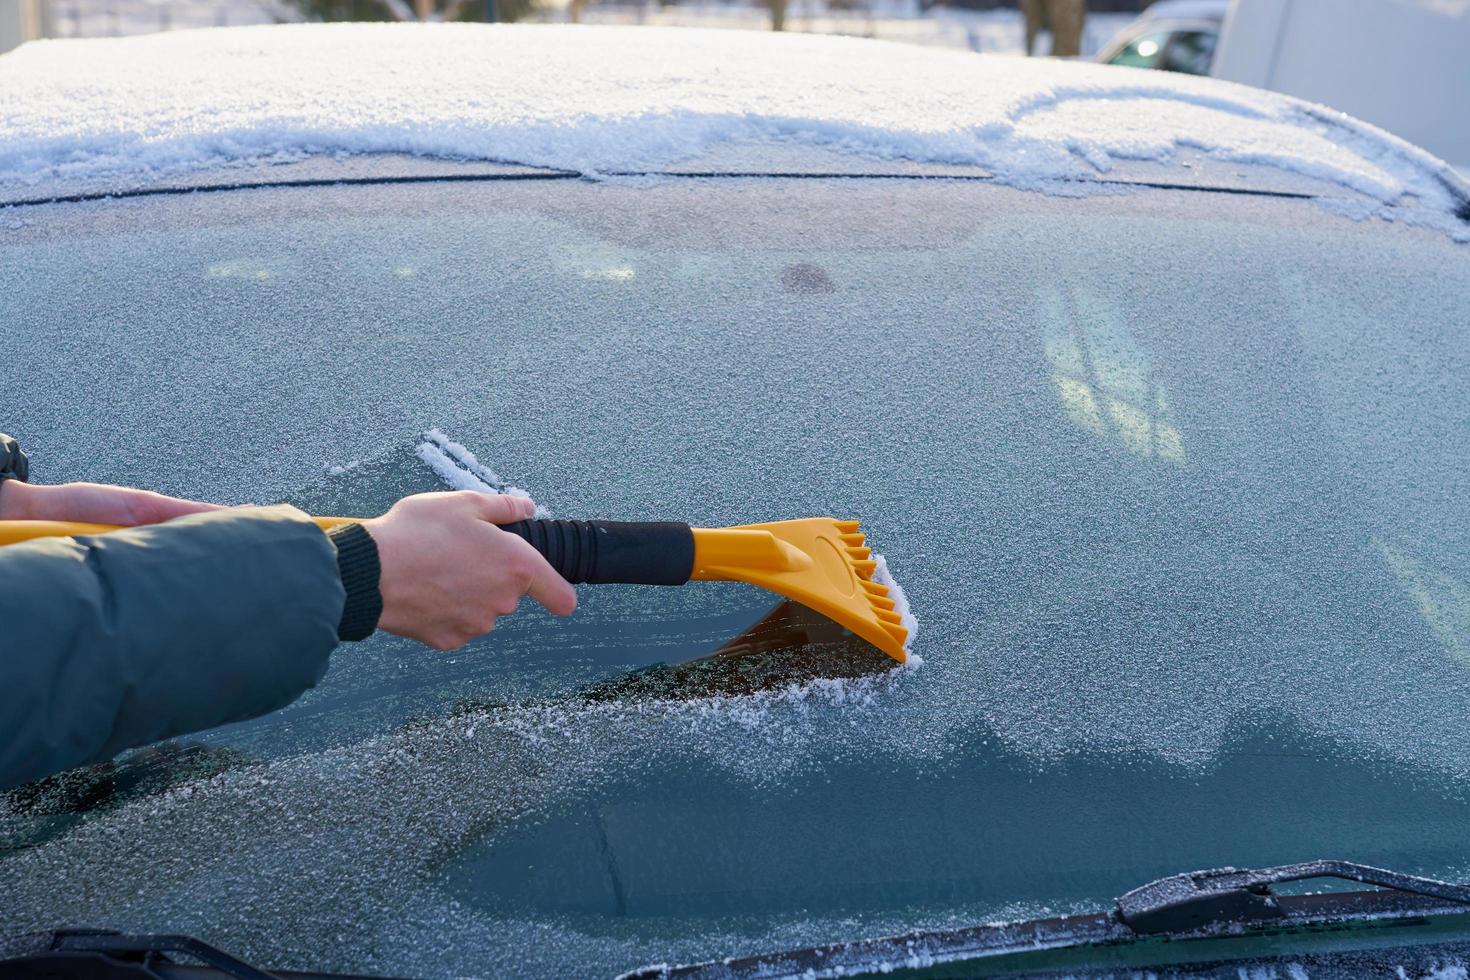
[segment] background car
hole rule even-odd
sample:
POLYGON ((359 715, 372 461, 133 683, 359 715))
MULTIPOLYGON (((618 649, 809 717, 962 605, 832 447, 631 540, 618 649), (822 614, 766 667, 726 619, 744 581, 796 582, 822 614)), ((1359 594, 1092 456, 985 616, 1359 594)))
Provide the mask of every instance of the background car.
MULTIPOLYGON (((556 516, 686 520, 702 526, 825 514, 857 516, 911 599, 920 629, 906 668, 742 585, 588 588, 568 622, 527 609, 466 650, 440 655, 386 634, 339 652, 322 685, 283 711, 23 788, 0 797, 0 922, 11 935, 79 926, 194 935, 264 968, 414 976, 606 976, 646 964, 705 961, 901 932, 1092 912, 1145 881, 1200 867, 1277 865, 1327 856, 1453 881, 1470 878, 1470 496, 1470 195, 1442 163, 1412 146, 1290 99, 1199 79, 756 33, 372 27, 201 32, 87 44, 83 75, 67 42, 26 47, 0 61, 0 324, 7 363, 0 422, 27 445, 37 480, 102 479, 228 502, 288 500, 317 513, 373 514, 404 493, 453 485, 526 488, 556 516)), ((1370 967, 1403 962, 1386 930, 1353 937, 1370 967)), ((1431 952, 1467 938, 1454 922, 1431 952)))
POLYGON ((1146 8, 1140 16, 1111 39, 1099 52, 1095 60, 1099 63, 1131 67, 1150 68, 1200 75, 1209 75, 1225 16, 1231 6, 1229 0, 1161 0, 1146 8))

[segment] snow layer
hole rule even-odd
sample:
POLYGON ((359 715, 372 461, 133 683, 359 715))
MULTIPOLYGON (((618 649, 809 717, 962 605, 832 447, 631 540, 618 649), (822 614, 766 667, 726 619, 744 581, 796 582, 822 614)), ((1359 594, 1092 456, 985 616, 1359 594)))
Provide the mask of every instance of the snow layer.
POLYGON ((1456 206, 1438 159, 1377 129, 1289 97, 1201 78, 1083 64, 980 56, 839 37, 667 29, 510 25, 285 25, 177 32, 132 38, 35 42, 0 59, 0 184, 60 177, 173 173, 242 161, 331 153, 400 153, 514 161, 593 174, 660 168, 724 142, 796 141, 879 156, 983 166, 1005 181, 1031 186, 1106 173, 1116 159, 1165 160, 1184 147, 1227 161, 1270 165, 1339 184, 1384 205, 1410 199, 1421 212, 1446 214, 1456 206))
POLYGON ((913 660, 912 647, 918 632, 918 621, 912 611, 905 592, 892 575, 884 556, 875 552, 872 556, 876 563, 872 579, 888 588, 888 597, 895 602, 894 611, 900 616, 902 625, 908 632, 904 646, 905 653, 913 660))

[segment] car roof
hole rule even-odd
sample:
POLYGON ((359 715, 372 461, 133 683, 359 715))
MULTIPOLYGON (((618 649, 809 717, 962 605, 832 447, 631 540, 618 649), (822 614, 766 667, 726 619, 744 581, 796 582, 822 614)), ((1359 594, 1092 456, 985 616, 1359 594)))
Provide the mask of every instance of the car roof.
POLYGON ((0 59, 0 202, 66 194, 68 187, 140 188, 237 167, 367 154, 462 160, 584 174, 810 169, 814 158, 856 157, 862 169, 982 172, 1000 182, 1042 189, 1144 167, 1157 182, 1193 178, 1190 154, 1235 168, 1257 167, 1260 188, 1288 192, 1303 177, 1373 206, 1405 202, 1444 216, 1461 206, 1442 162, 1385 132, 1278 94, 1203 79, 1056 61, 1001 58, 842 37, 631 27, 353 24, 272 26, 175 32, 134 38, 33 42, 0 59))

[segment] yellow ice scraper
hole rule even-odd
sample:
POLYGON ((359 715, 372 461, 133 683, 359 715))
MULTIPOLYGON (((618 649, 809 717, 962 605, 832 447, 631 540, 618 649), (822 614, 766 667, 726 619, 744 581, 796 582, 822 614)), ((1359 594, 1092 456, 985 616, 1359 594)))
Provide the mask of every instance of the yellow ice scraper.
MULTIPOLYGON (((681 585, 693 579, 742 581, 795 600, 852 631, 899 662, 905 662, 908 633, 899 603, 903 596, 886 581, 874 580, 880 567, 865 544, 858 522, 821 517, 715 529, 693 528, 683 523, 555 520, 530 520, 502 526, 531 543, 568 582, 681 585)), ((103 533, 118 529, 114 526, 45 521, 0 521, 0 545, 46 536, 68 536, 103 533)), ((324 529, 356 519, 319 516, 315 520, 324 529)))

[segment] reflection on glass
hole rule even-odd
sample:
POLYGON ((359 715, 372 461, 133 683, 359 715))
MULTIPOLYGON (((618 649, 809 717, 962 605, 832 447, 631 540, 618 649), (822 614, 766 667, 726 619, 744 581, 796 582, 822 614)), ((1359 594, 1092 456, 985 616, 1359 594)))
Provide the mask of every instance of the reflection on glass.
POLYGON ((1101 296, 1063 296, 1059 290, 1048 290, 1040 296, 1046 335, 1045 350, 1062 405, 1072 423, 1096 436, 1116 439, 1124 448, 1142 457, 1184 462, 1185 450, 1181 431, 1173 424, 1167 394, 1152 374, 1150 361, 1132 339, 1121 313, 1101 296))
POLYGON ((1131 42, 1109 60, 1108 64, 1146 68, 1154 67, 1158 54, 1168 40, 1169 31, 1154 31, 1142 35, 1131 42))
POLYGON ((263 260, 251 258, 244 258, 215 263, 207 267, 205 274, 207 278, 256 280, 263 281, 272 278, 272 273, 263 260))
POLYGON ((581 274, 583 278, 610 281, 625 281, 635 279, 635 271, 632 267, 623 265, 584 269, 581 274))
MULTIPOLYGON (((636 267, 628 250, 615 245, 592 239, 579 239, 568 242, 548 256, 558 273, 586 280, 608 282, 630 282, 637 278, 636 267)), ((534 229, 527 229, 527 237, 538 234, 534 229)))
POLYGON ((1386 563, 1406 589, 1426 623, 1449 654, 1470 665, 1470 587, 1456 578, 1437 570, 1405 549, 1376 539, 1376 544, 1386 563))

